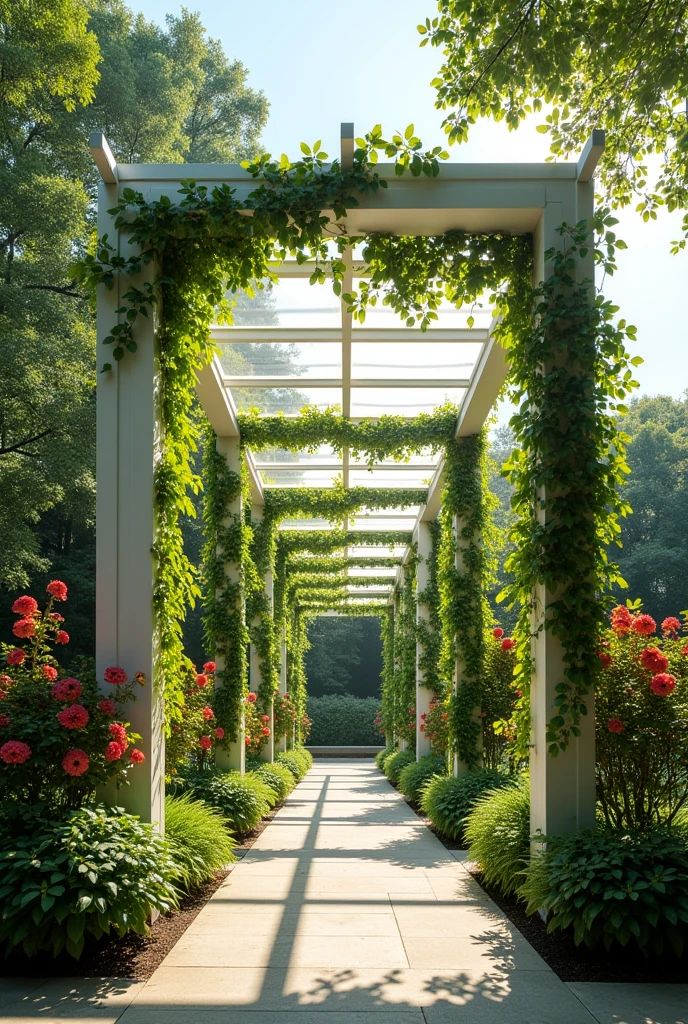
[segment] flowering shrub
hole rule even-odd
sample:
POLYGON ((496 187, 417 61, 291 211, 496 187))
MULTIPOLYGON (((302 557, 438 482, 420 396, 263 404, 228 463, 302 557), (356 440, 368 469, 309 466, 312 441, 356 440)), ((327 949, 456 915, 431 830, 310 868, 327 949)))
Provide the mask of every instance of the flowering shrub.
POLYGON ((669 616, 659 627, 650 615, 620 605, 611 614, 611 628, 601 641, 600 664, 596 688, 596 732, 598 799, 607 824, 619 828, 634 828, 672 821, 688 797, 688 647, 680 635, 682 627, 678 619, 669 616))
POLYGON ((85 671, 79 679, 64 676, 52 651, 54 645, 68 643, 68 635, 61 627, 63 616, 54 609, 54 603, 67 601, 67 587, 60 581, 52 581, 47 588, 49 599, 42 613, 35 598, 25 595, 13 603, 13 610, 19 617, 11 630, 21 643, 4 644, 0 647, 6 666, 0 677, 0 795, 3 800, 38 802, 54 805, 77 806, 94 794, 96 787, 113 778, 119 783, 124 779, 129 767, 144 760, 144 754, 131 745, 140 738, 130 731, 128 722, 117 720, 119 708, 134 697, 135 684, 145 684, 145 677, 140 674, 130 683, 124 670, 112 666, 105 671, 105 681, 112 686, 112 697, 103 698, 92 673, 85 671))
POLYGON ((275 741, 279 740, 284 736, 291 738, 296 720, 297 716, 297 711, 289 695, 290 694, 278 695, 274 699, 274 705, 273 712, 275 741))
POLYGON ((298 739, 301 744, 305 744, 308 740, 310 736, 312 727, 312 722, 307 713, 305 711, 301 717, 298 739))
POLYGON ((448 701, 437 699, 431 700, 428 713, 421 714, 421 720, 420 729, 430 741, 433 753, 438 756, 446 755, 449 741, 449 706, 448 701))
POLYGON ((484 644, 484 670, 482 708, 483 716, 483 754, 485 766, 496 769, 502 764, 508 742, 514 735, 512 722, 514 709, 521 695, 521 691, 515 688, 514 671, 516 660, 515 641, 505 637, 501 627, 496 627, 486 633, 484 644))
POLYGON ((173 778, 188 761, 199 769, 214 761, 214 749, 224 738, 224 729, 218 725, 213 707, 214 684, 216 667, 213 661, 206 662, 201 673, 197 672, 195 665, 188 661, 180 668, 183 678, 182 693, 184 701, 183 716, 172 725, 166 744, 166 771, 169 778, 173 778))
POLYGON ((244 713, 246 753, 250 756, 257 756, 265 745, 271 732, 270 716, 264 713, 259 707, 256 693, 248 693, 244 700, 244 713))

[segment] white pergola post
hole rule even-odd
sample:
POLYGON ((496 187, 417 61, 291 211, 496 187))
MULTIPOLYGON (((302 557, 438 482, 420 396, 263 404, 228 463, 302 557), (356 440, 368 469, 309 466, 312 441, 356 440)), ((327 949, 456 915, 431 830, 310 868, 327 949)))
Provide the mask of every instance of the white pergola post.
MULTIPOLYGON (((281 630, 280 641, 280 667, 279 690, 280 696, 284 696, 288 691, 287 686, 287 658, 286 635, 286 629, 283 623, 281 630)), ((288 736, 286 731, 275 744, 275 752, 285 752, 288 748, 288 736)))
MULTIPOLYGON (((274 702, 271 700, 266 712, 270 716, 267 724, 270 729, 270 734, 267 739, 259 754, 260 760, 270 763, 274 761, 275 746, 274 739, 274 702)), ((249 685, 251 691, 257 693, 262 681, 262 674, 259 656, 253 641, 250 646, 249 685)), ((274 611, 273 574, 271 570, 266 573, 264 584, 264 590, 269 602, 270 615, 274 611)), ((253 504, 251 518, 254 523, 263 519, 263 506, 253 504)), ((261 619, 256 619, 250 626, 258 625, 261 619)))
MULTIPOLYGON (((146 673, 147 685, 137 691, 137 700, 125 710, 133 730, 142 736, 137 745, 145 755, 145 761, 129 771, 129 785, 114 793, 102 794, 148 822, 155 822, 164 830, 164 749, 162 684, 156 672, 155 656, 156 642, 153 606, 154 570, 151 550, 155 541, 154 476, 157 450, 161 440, 156 396, 159 392, 154 318, 140 317, 135 327, 136 355, 129 354, 117 365, 109 349, 97 344, 99 372, 104 362, 112 362, 113 369, 97 374, 97 481, 96 582, 96 672, 101 681, 107 666, 121 666, 131 678, 138 672, 146 673)), ((100 344, 116 323, 119 291, 154 278, 155 269, 150 265, 139 279, 116 280, 112 290, 100 285, 98 292, 97 337, 100 344)), ((108 234, 109 243, 120 249, 119 234, 107 210, 118 202, 118 184, 114 181, 100 183, 98 235, 108 234)), ((112 697, 113 686, 102 682, 102 690, 112 697)), ((121 250, 126 257, 134 250, 125 243, 121 250)))
MULTIPOLYGON (((530 758, 531 834, 554 835, 595 826, 595 728, 594 699, 592 690, 586 698, 588 713, 580 722, 580 738, 572 737, 566 750, 554 757, 549 754, 546 737, 547 723, 555 714, 556 687, 564 678, 564 661, 560 641, 548 630, 540 629, 550 605, 558 596, 547 587, 538 584, 534 589, 534 608, 532 616, 532 631, 535 636, 531 648, 534 668, 531 681, 531 751, 530 758)), ((592 216, 594 204, 592 173, 601 149, 599 135, 595 131, 579 162, 577 180, 566 196, 566 201, 546 203, 534 235, 535 259, 534 274, 536 282, 545 279, 551 273, 543 255, 550 248, 562 249, 563 240, 556 230, 563 222, 573 225, 592 216)), ((579 266, 580 280, 594 278, 594 264, 591 245, 590 254, 579 266)), ((544 488, 535 497, 536 514, 542 523, 547 517, 546 492, 544 488)))
MULTIPOLYGON (((421 716, 428 713, 433 693, 426 684, 420 663, 424 650, 422 643, 417 638, 416 646, 416 760, 431 753, 431 744, 425 732, 420 730, 424 720, 421 716)), ((429 523, 421 519, 418 523, 417 539, 419 562, 417 566, 416 621, 430 622, 430 611, 427 605, 420 603, 418 596, 426 590, 430 582, 430 577, 428 564, 432 551, 432 542, 429 523)))
MULTIPOLYGON (((223 770, 245 773, 245 741, 243 708, 240 713, 240 723, 236 738, 225 745, 216 747, 215 759, 217 766, 223 770)), ((238 436, 217 436, 216 446, 219 454, 223 456, 230 471, 240 475, 241 471, 241 463, 240 440, 238 436)), ((241 520, 243 514, 243 500, 240 490, 235 499, 227 506, 225 527, 241 520)), ((224 573, 234 584, 241 580, 241 567, 235 563, 224 562, 224 573)), ((216 677, 216 686, 223 685, 219 676, 225 666, 224 656, 216 654, 218 673, 216 677)))

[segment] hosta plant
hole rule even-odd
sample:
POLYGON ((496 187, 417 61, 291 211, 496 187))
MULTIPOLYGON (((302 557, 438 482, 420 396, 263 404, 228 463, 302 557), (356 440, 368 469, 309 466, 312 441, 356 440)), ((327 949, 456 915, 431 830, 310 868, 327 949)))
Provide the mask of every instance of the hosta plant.
POLYGON ((678 618, 668 617, 659 625, 635 603, 630 607, 619 606, 612 613, 610 630, 602 639, 599 651, 600 666, 596 686, 596 737, 598 801, 607 824, 612 827, 633 829, 671 822, 688 799, 688 635, 678 618))
POLYGON ((421 807, 436 829, 451 839, 458 841, 463 838, 463 831, 468 814, 477 800, 488 792, 508 784, 508 778, 494 770, 478 769, 455 776, 440 772, 435 773, 435 777, 428 778, 419 793, 421 807))
POLYGON ((95 806, 65 812, 61 817, 51 820, 35 818, 18 837, 4 830, 0 836, 0 943, 7 952, 18 946, 29 956, 43 949, 57 956, 63 949, 78 959, 87 939, 97 940, 106 934, 124 935, 131 930, 145 935, 151 911, 167 912, 177 905, 175 885, 180 869, 172 857, 169 844, 155 829, 118 808, 95 806))
POLYGON ((211 765, 200 770, 191 766, 180 771, 173 781, 172 787, 175 794, 184 791, 220 810, 229 827, 240 833, 250 832, 269 812, 274 803, 274 793, 263 781, 250 773, 242 775, 238 772, 224 772, 211 765))
POLYGON ((57 805, 78 806, 111 778, 122 783, 131 767, 145 760, 143 752, 134 745, 140 737, 131 731, 121 712, 124 705, 137 697, 135 691, 147 681, 140 672, 131 682, 122 668, 113 665, 105 670, 104 683, 108 693, 100 692, 94 675, 86 669, 78 679, 67 675, 61 668, 57 656, 70 643, 63 616, 57 609, 67 598, 67 586, 57 579, 47 584, 48 600, 43 612, 34 598, 27 595, 16 599, 12 609, 18 617, 12 628, 16 642, 0 646, 5 665, 0 675, 0 799, 57 805))
POLYGON ((602 945, 609 950, 613 945, 636 947, 645 955, 661 955, 668 951, 681 957, 688 945, 688 852, 685 841, 668 829, 633 833, 614 831, 595 833, 587 831, 548 838, 545 851, 532 857, 518 894, 527 902, 528 913, 543 910, 548 916, 548 932, 571 929, 576 943, 593 948, 602 945))

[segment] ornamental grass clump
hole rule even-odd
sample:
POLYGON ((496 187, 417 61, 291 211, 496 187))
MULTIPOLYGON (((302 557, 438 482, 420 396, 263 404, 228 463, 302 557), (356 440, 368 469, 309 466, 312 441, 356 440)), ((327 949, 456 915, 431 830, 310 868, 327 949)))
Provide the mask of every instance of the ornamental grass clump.
POLYGON ((615 946, 636 948, 645 956, 661 956, 668 951, 680 958, 688 946, 688 851, 684 839, 667 828, 654 831, 630 833, 618 831, 596 833, 585 831, 548 838, 546 849, 531 858, 517 894, 527 902, 527 913, 543 910, 548 915, 548 932, 572 930, 576 945, 584 944, 592 949, 602 946, 608 950, 615 946))
POLYGON ((398 783, 400 774, 403 768, 415 761, 415 753, 409 749, 402 751, 396 751, 387 758, 384 762, 383 772, 392 784, 396 786, 398 783))
POLYGON ((630 607, 618 606, 611 614, 611 628, 602 639, 599 650, 599 669, 596 684, 596 737, 598 802, 607 825, 613 828, 636 830, 672 822, 688 798, 688 640, 684 626, 676 617, 667 617, 659 626, 650 615, 638 612, 639 602, 630 607))
POLYGON ((196 886, 211 878, 218 872, 237 859, 233 851, 236 844, 227 828, 221 811, 200 800, 193 799, 191 794, 187 793, 179 796, 167 796, 165 803, 165 837, 169 843, 172 856, 181 869, 181 878, 186 888, 196 886))
POLYGON ((468 771, 456 776, 439 773, 426 780, 419 793, 419 800, 422 811, 427 816, 438 831, 455 841, 461 841, 464 837, 464 828, 468 814, 477 800, 488 792, 510 784, 508 777, 491 769, 479 769, 472 771, 468 771))
POLYGON ((515 892, 522 879, 522 873, 529 856, 530 828, 530 800, 527 780, 522 780, 516 785, 510 785, 491 791, 477 800, 467 816, 464 827, 465 837, 469 845, 468 858, 478 863, 487 885, 495 887, 505 895, 515 892))
POLYGON ((447 758, 431 754, 409 764, 402 769, 399 775, 398 787, 402 794, 413 803, 419 802, 421 789, 431 779, 436 776, 445 776, 447 771, 447 758))
POLYGON ((70 637, 63 627, 65 617, 55 608, 67 600, 67 586, 56 579, 46 586, 49 597, 43 612, 34 598, 27 595, 15 599, 11 610, 19 617, 13 626, 15 643, 0 645, 5 666, 0 673, 0 800, 76 807, 95 795, 96 788, 113 780, 120 785, 132 767, 146 760, 143 752, 134 745, 141 738, 131 730, 120 709, 135 697, 137 688, 146 684, 146 677, 139 672, 131 682, 122 667, 110 666, 103 673, 107 694, 100 691, 95 677, 89 671, 79 672, 79 679, 66 675, 57 658, 58 651, 68 645, 70 637))
POLYGON ((268 815, 274 803, 274 793, 261 779, 250 773, 243 775, 236 771, 228 772, 221 771, 214 766, 208 766, 201 770, 190 767, 178 773, 172 784, 173 795, 182 792, 190 792, 195 799, 199 799, 219 809, 230 828, 239 833, 249 833, 262 819, 268 815))
POLYGON ((56 956, 64 950, 71 956, 79 959, 87 940, 97 940, 111 933, 121 937, 130 931, 145 935, 151 912, 167 913, 177 906, 176 884, 182 871, 172 855, 171 846, 152 825, 144 824, 119 808, 97 806, 65 811, 61 817, 48 820, 27 815, 22 833, 17 835, 3 828, 0 838, 0 944, 7 954, 17 947, 29 956, 44 950, 56 956))

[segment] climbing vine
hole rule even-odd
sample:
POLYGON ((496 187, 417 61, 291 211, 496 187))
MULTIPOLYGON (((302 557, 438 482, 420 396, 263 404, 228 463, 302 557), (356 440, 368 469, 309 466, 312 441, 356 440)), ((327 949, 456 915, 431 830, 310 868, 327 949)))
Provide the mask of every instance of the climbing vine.
POLYGON ((442 621, 440 613, 440 595, 438 581, 438 554, 440 538, 440 524, 436 519, 428 524, 431 538, 431 549, 427 559, 428 581, 424 591, 417 591, 417 602, 428 609, 428 619, 419 616, 416 625, 417 639, 421 649, 418 658, 418 667, 422 684, 438 696, 442 696, 447 690, 447 683, 442 678, 440 671, 440 660, 442 645, 442 621))

